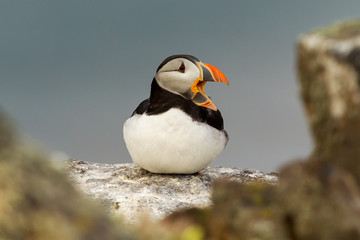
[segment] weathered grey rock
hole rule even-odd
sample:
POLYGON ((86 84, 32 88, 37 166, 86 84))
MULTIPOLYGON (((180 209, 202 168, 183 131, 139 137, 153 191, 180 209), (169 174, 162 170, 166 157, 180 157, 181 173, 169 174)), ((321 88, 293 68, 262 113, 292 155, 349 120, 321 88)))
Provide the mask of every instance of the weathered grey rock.
POLYGON ((360 20, 353 20, 335 24, 302 36, 298 42, 298 70, 302 99, 306 109, 308 121, 314 138, 315 148, 313 153, 304 163, 293 163, 286 167, 280 172, 281 180, 277 187, 278 204, 279 222, 282 221, 290 239, 306 240, 313 239, 335 240, 340 239, 360 239, 360 98, 360 20))
POLYGON ((198 174, 190 175, 179 175, 153 174, 142 169, 134 164, 104 164, 94 163, 72 160, 67 160, 66 167, 68 173, 71 178, 82 191, 93 198, 100 200, 103 204, 107 206, 110 212, 124 215, 126 220, 133 222, 144 213, 155 219, 159 219, 177 210, 192 207, 205 207, 210 205, 211 186, 214 180, 224 178, 242 183, 259 182, 263 182, 272 184, 277 182, 277 178, 276 174, 266 174, 260 171, 234 168, 212 167, 207 168, 198 174))
POLYGON ((299 39, 297 47, 298 53, 297 63, 298 65, 298 77, 301 89, 301 94, 306 111, 308 120, 314 139, 315 147, 313 160, 320 163, 334 164, 352 173, 360 186, 360 66, 360 19, 335 24, 327 27, 304 35, 299 39))

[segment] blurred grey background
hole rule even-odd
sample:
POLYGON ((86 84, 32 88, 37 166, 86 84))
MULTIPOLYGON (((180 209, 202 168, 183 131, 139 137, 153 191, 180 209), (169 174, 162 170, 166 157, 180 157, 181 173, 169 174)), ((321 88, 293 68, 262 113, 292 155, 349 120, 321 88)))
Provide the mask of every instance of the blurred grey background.
POLYGON ((50 152, 63 153, 79 160, 112 163, 131 162, 122 137, 122 124, 141 101, 149 96, 150 85, 156 69, 162 60, 172 54, 185 53, 194 55, 204 62, 218 67, 229 79, 230 85, 208 83, 205 90, 222 112, 230 139, 227 148, 212 165, 258 169, 266 171, 275 171, 283 164, 296 158, 306 156, 311 152, 312 146, 299 96, 295 73, 295 59, 294 48, 296 39, 302 33, 338 21, 359 16, 360 4, 358 0, 294 1, 285 0, 229 1, 156 1, 81 1, 77 0, 41 1, 4 0, 0 2, 0 104, 18 124, 20 131, 41 143, 42 147, 50 152))

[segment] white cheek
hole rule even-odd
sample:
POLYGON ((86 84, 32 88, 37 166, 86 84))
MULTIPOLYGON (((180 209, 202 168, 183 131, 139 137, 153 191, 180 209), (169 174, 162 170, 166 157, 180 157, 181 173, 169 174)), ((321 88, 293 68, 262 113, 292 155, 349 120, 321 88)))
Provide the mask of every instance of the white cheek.
POLYGON ((170 91, 174 93, 180 94, 184 94, 189 91, 192 85, 199 76, 199 72, 196 68, 194 72, 194 70, 183 73, 175 71, 167 72, 162 72, 158 73, 155 77, 161 87, 170 91))
POLYGON ((173 72, 175 73, 168 74, 173 76, 166 77, 165 80, 164 85, 170 89, 171 90, 180 93, 185 93, 191 86, 191 79, 187 77, 184 73, 177 72, 173 72))

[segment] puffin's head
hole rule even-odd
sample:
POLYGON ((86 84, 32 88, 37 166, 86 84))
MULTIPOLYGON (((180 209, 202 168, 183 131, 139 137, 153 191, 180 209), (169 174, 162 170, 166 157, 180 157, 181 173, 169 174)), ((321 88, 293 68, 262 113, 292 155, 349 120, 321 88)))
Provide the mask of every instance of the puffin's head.
POLYGON ((191 100, 196 104, 200 106, 206 107, 215 111, 218 109, 204 92, 204 86, 207 81, 219 82, 223 82, 229 85, 228 81, 222 72, 212 65, 200 62, 197 58, 190 55, 173 55, 165 59, 159 66, 156 73, 155 78, 157 82, 162 88, 191 100))

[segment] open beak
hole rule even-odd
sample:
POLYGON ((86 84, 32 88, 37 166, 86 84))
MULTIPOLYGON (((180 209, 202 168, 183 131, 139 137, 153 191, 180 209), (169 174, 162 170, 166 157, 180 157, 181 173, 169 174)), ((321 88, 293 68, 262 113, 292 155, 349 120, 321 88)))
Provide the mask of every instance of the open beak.
POLYGON ((205 85, 207 81, 220 82, 227 83, 225 84, 229 85, 228 81, 225 76, 220 70, 213 66, 205 63, 199 62, 197 64, 200 71, 200 75, 198 79, 192 84, 191 89, 191 90, 194 94, 192 101, 196 104, 200 106, 206 107, 215 111, 217 111, 217 108, 210 99, 205 93, 204 85, 205 85))

